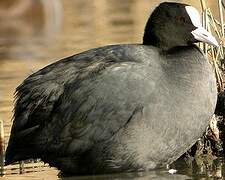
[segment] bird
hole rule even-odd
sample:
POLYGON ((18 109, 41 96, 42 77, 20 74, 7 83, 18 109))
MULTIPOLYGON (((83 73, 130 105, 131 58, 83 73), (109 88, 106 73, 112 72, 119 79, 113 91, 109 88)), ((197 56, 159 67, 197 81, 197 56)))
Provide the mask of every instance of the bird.
POLYGON ((27 77, 16 89, 16 98, 14 110, 14 117, 5 158, 5 166, 17 161, 38 158, 66 174, 73 174, 77 175, 143 171, 164 167, 177 159, 184 153, 201 137, 214 113, 217 98, 216 79, 212 68, 208 60, 195 43, 204 42, 214 46, 219 46, 215 37, 202 27, 199 13, 197 9, 191 5, 171 2, 163 2, 156 7, 148 18, 144 31, 143 42, 139 44, 125 44, 109 45, 88 50, 57 61, 41 69, 27 77))

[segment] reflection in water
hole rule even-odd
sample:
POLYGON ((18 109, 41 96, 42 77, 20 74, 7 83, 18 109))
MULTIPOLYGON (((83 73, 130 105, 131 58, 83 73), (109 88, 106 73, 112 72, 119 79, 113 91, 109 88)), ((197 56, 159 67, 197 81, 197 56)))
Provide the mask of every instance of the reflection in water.
MULTIPOLYGON (((148 180, 152 179, 163 180, 168 180, 172 179, 176 180, 180 180, 197 179, 201 180, 210 179, 222 179, 224 176, 225 168, 223 159, 217 159, 219 160, 215 160, 209 165, 205 164, 204 166, 200 166, 195 162, 191 162, 187 163, 184 160, 178 161, 173 165, 172 166, 178 170, 176 174, 170 174, 169 175, 168 170, 162 169, 146 172, 141 172, 113 174, 102 175, 90 176, 81 176, 65 177, 61 177, 56 170, 52 169, 48 169, 48 170, 36 173, 27 173, 23 175, 17 175, 17 177, 19 177, 24 180, 48 180, 52 179, 67 180, 127 180, 131 179, 138 180, 148 180)), ((15 178, 15 174, 14 176, 12 175, 7 177, 12 177, 12 180, 16 179, 15 178)))
POLYGON ((171 167, 177 169, 179 174, 188 175, 186 176, 198 178, 200 179, 203 178, 203 179, 208 178, 221 178, 225 175, 223 175, 224 169, 224 159, 222 158, 214 159, 216 158, 208 157, 207 155, 205 156, 192 158, 188 157, 185 157, 181 158, 172 164, 171 167))
MULTIPOLYGON (((51 62, 66 56, 73 54, 92 48, 108 44, 129 43, 140 43, 142 40, 143 31, 146 20, 150 12, 161 0, 112 0, 114 1, 105 0, 11 0, 0 1, 0 98, 0 119, 3 119, 6 136, 6 142, 7 144, 11 124, 11 120, 13 105, 13 96, 14 90, 21 82, 28 75, 51 62)), ((203 166, 198 166, 202 163, 189 163, 189 167, 186 164, 174 165, 174 168, 178 169, 178 174, 170 175, 166 170, 143 173, 134 173, 96 176, 61 178, 66 180, 73 179, 151 179, 192 179, 189 177, 221 177, 222 172, 224 172, 224 165, 222 160, 214 161, 209 165, 203 164, 203 166)), ((19 176, 22 179, 56 179, 57 171, 50 169, 49 171, 41 172, 30 175, 29 173, 19 176)), ((193 3, 198 7, 200 7, 199 1, 193 0, 182 0, 182 2, 193 3)), ((13 175, 12 179, 16 178, 13 175)))
POLYGON ((130 173, 113 174, 105 175, 92 176, 66 177, 62 177, 59 179, 66 180, 89 180, 93 179, 104 180, 102 179, 118 180, 135 179, 139 180, 160 179, 158 180, 175 179, 183 180, 192 179, 204 179, 213 178, 220 179, 225 176, 223 175, 225 169, 223 159, 219 159, 210 161, 205 161, 197 162, 194 160, 190 162, 187 162, 187 160, 181 159, 170 166, 178 170, 176 174, 170 174, 169 175, 168 170, 161 170, 163 169, 148 172, 130 173))
POLYGON ((168 172, 159 170, 157 171, 146 172, 132 173, 125 173, 117 174, 105 175, 91 176, 77 177, 59 178, 62 180, 149 180, 153 179, 158 180, 186 180, 191 178, 187 176, 179 174, 169 174, 168 172))
POLYGON ((40 45, 42 46, 50 40, 56 33, 60 29, 62 9, 61 4, 59 0, 22 0, 24 1, 16 0, 12 1, 1 1, 0 4, 0 55, 1 58, 14 58, 16 57, 20 59, 24 57, 28 58, 33 56, 36 53, 41 53, 36 50, 40 45))

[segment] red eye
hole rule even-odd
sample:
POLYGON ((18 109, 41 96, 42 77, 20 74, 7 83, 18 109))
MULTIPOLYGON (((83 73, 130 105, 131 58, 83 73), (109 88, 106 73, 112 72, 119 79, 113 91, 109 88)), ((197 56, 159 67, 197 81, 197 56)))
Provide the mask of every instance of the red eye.
POLYGON ((186 21, 185 17, 181 16, 179 16, 176 18, 179 23, 184 23, 182 24, 186 23, 186 21))

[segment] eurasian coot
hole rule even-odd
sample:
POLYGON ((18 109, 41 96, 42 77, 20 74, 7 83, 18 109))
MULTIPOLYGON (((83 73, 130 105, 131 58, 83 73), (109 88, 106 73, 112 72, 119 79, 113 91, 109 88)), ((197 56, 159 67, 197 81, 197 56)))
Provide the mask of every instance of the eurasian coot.
POLYGON ((114 45, 97 48, 63 59, 46 67, 31 75, 16 89, 17 100, 15 106, 14 119, 9 142, 6 153, 6 165, 21 160, 32 158, 39 158, 66 173, 81 174, 109 173, 113 172, 147 170, 164 166, 174 161, 192 146, 205 130, 209 120, 214 113, 217 95, 215 78, 211 67, 207 60, 198 47, 193 44, 200 41, 215 45, 218 45, 214 37, 201 26, 199 13, 194 7, 184 4, 166 2, 159 5, 154 11, 150 17, 145 28, 143 44, 114 45))

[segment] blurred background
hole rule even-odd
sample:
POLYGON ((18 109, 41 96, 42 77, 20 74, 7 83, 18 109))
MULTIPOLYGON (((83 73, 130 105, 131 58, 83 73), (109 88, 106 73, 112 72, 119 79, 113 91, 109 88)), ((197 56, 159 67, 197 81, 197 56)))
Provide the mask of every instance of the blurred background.
MULTIPOLYGON (((6 139, 7 143, 11 125, 13 105, 13 94, 16 88, 22 81, 27 76, 50 63, 67 56, 92 48, 109 44, 128 43, 141 43, 145 23, 152 10, 162 1, 158 0, 67 0, 1 0, 0 3, 0 119, 3 120, 6 139)), ((206 0, 207 4, 211 9, 215 16, 219 15, 216 0, 206 0)), ((193 5, 201 11, 201 4, 200 0, 178 0, 175 2, 182 2, 193 5)))

